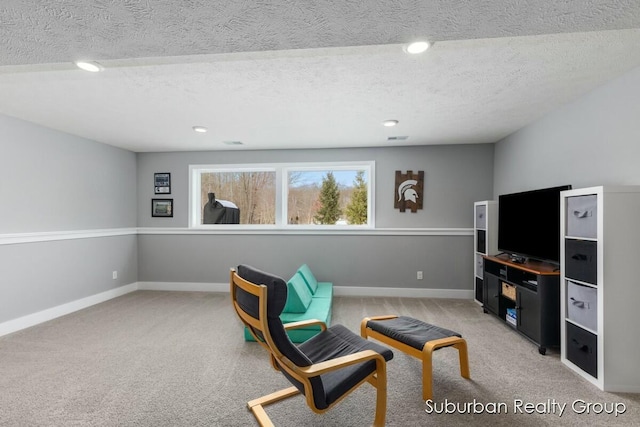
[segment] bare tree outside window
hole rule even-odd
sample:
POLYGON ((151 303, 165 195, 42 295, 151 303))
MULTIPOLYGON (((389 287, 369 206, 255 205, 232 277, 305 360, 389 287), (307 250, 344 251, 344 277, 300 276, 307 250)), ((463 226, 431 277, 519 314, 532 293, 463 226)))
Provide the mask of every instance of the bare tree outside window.
POLYGON ((275 171, 259 171, 257 172, 210 172, 201 174, 201 211, 207 202, 209 193, 214 193, 217 200, 223 200, 231 202, 237 206, 240 211, 240 224, 275 224, 275 202, 276 198, 275 179, 275 171))
POLYGON ((317 202, 318 196, 320 192, 320 186, 316 181, 310 180, 305 176, 305 172, 295 171, 288 174, 288 216, 288 224, 313 224, 313 219, 317 212, 318 207, 317 202))

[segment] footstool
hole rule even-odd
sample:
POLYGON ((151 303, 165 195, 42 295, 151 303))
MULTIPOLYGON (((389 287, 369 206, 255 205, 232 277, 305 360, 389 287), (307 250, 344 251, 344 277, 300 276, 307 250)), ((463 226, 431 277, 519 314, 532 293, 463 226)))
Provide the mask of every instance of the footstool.
POLYGON ((405 316, 387 315, 383 316, 365 317, 361 323, 361 336, 366 339, 373 338, 412 356, 422 360, 423 368, 423 400, 428 400, 432 398, 432 351, 445 347, 452 346, 458 350, 459 356, 460 373, 462 377, 469 379, 470 375, 466 342, 458 333, 423 322, 417 319, 405 316))

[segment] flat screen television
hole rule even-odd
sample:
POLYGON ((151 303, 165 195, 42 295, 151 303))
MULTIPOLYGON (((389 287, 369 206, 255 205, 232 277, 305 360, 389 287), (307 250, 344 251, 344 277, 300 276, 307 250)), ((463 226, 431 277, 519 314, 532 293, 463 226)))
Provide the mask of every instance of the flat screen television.
POLYGON ((517 193, 499 195, 498 240, 498 251, 507 253, 516 259, 531 258, 536 260, 559 263, 560 249, 560 191, 571 189, 570 185, 561 186, 517 193))

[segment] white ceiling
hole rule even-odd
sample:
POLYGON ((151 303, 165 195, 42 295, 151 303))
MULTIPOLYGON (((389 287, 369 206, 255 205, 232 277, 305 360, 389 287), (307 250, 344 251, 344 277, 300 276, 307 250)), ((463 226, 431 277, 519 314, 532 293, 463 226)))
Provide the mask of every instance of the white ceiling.
POLYGON ((348 147, 494 142, 640 64, 640 3, 636 0, 578 0, 496 1, 482 0, 292 1, 200 1, 40 0, 36 3, 17 0, 3 0, 0 10, 0 113, 137 152, 158 151, 348 147), (402 49, 407 42, 421 38, 436 42, 425 54, 409 56, 402 49), (102 73, 87 73, 74 67, 74 59, 96 60, 106 68, 102 73), (400 125, 386 129, 381 123, 387 119, 398 119, 400 125), (194 124, 210 128, 205 135, 191 131, 194 124), (388 142, 392 136, 408 136, 404 141, 388 142), (223 141, 243 141, 241 146, 226 145, 223 141))

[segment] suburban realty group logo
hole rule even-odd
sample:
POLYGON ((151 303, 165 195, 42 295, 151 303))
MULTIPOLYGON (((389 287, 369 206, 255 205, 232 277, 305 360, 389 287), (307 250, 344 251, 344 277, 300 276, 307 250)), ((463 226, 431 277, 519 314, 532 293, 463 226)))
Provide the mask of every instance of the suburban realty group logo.
POLYGON ((431 399, 426 401, 426 407, 425 411, 429 414, 531 414, 554 415, 560 417, 571 412, 577 414, 598 414, 611 415, 617 417, 625 413, 627 409, 626 405, 621 402, 589 402, 581 399, 577 399, 571 402, 560 402, 554 399, 549 399, 539 402, 527 402, 521 399, 515 399, 511 402, 480 402, 475 399, 469 402, 454 402, 447 399, 441 402, 435 402, 431 399))

